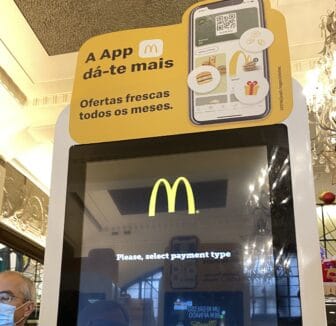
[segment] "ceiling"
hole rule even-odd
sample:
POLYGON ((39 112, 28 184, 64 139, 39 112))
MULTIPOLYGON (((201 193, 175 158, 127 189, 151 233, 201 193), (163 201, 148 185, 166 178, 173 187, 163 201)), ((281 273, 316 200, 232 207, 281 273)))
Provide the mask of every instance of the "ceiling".
POLYGON ((138 28, 168 25, 179 23, 184 12, 189 6, 201 0, 181 0, 177 1, 147 0, 133 0, 123 1, 101 0, 92 1, 88 0, 81 1, 78 7, 78 0, 64 1, 49 1, 48 3, 37 1, 14 0, 16 4, 48 54, 52 56, 73 52, 77 52, 81 45, 88 39, 96 35, 123 30, 138 28))
MULTIPOLYGON (((116 1, 109 0, 83 1, 70 0, 64 1, 10 0, 0 0, 0 65, 25 95, 28 99, 23 108, 18 109, 18 116, 24 115, 22 127, 14 132, 10 133, 11 137, 7 143, 11 145, 11 153, 3 155, 0 141, 0 153, 15 164, 45 191, 49 193, 52 145, 55 122, 61 111, 70 102, 78 49, 84 41, 95 35, 119 30, 178 23, 185 9, 198 0, 138 0, 116 1)), ((313 67, 323 44, 319 27, 320 19, 335 3, 331 0, 271 0, 272 6, 282 12, 286 18, 287 24, 293 77, 305 84, 305 72, 313 67)))

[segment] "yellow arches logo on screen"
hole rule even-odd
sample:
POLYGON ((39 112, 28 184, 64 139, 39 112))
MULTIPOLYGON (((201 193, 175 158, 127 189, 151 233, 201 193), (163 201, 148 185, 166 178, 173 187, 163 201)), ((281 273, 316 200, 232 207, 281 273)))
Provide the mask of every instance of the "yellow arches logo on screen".
POLYGON ((161 183, 165 188, 167 196, 168 206, 168 213, 175 213, 175 206, 177 190, 180 184, 183 183, 185 187, 188 207, 188 214, 196 214, 195 202, 192 188, 187 178, 183 177, 178 177, 175 181, 171 187, 170 183, 166 179, 162 178, 156 181, 152 190, 149 203, 149 217, 154 217, 156 212, 156 204, 157 194, 161 183))

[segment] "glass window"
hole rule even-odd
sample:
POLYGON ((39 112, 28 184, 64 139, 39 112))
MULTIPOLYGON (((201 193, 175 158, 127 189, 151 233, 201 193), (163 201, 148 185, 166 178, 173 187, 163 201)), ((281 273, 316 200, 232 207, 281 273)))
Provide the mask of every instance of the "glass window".
POLYGON ((39 307, 41 299, 43 276, 43 265, 37 261, 0 243, 0 271, 16 271, 21 273, 33 281, 35 285, 36 291, 36 308, 32 315, 31 315, 29 319, 32 323, 33 319, 37 323, 38 318, 39 314, 39 307))

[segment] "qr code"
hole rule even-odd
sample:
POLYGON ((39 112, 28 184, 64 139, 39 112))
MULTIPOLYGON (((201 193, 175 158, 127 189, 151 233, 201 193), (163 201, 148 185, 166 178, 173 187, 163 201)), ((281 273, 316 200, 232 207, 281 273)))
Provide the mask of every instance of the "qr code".
POLYGON ((225 14, 216 16, 216 36, 224 35, 228 34, 232 34, 237 32, 237 14, 235 13, 227 13, 229 14, 225 14))

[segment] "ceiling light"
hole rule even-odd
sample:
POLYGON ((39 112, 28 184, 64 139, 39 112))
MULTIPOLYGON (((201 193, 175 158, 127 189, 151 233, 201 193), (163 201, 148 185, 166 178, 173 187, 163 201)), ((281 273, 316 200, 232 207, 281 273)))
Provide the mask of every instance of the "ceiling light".
POLYGON ((324 47, 317 62, 317 67, 306 74, 308 82, 304 89, 304 95, 306 96, 311 130, 312 155, 314 166, 316 172, 323 171, 327 174, 331 172, 336 175, 336 154, 335 147, 336 129, 336 57, 335 53, 336 45, 336 28, 335 24, 336 16, 335 11, 329 10, 331 12, 321 18, 321 31, 324 38, 324 47))
POLYGON ((285 198, 284 200, 282 200, 280 204, 284 204, 288 203, 289 199, 289 197, 285 198))

